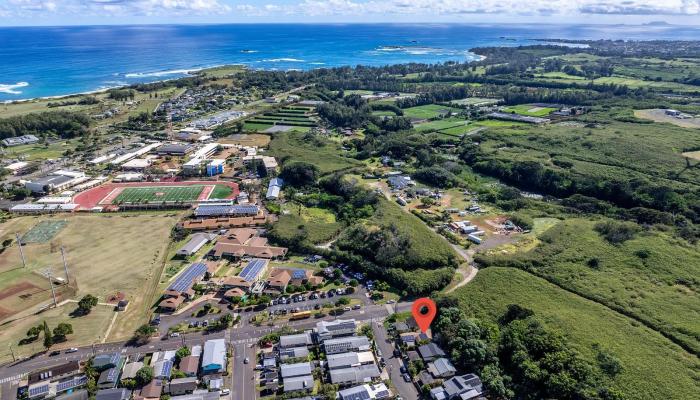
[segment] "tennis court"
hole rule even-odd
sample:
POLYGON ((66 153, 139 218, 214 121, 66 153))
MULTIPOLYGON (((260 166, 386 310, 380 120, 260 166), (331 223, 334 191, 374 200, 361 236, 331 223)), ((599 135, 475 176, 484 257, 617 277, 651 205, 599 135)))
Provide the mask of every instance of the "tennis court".
POLYGON ((23 244, 34 243, 46 243, 52 239, 67 225, 67 221, 63 220, 48 220, 46 221, 41 221, 21 237, 21 241, 23 244))

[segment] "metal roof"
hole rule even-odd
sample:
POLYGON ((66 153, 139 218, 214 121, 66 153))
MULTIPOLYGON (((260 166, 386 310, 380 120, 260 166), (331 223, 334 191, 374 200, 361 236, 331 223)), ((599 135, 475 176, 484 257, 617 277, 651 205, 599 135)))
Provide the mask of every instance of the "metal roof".
POLYGON ((215 339, 206 341, 204 347, 202 358, 202 367, 205 368, 210 366, 217 365, 221 368, 225 367, 226 348, 225 339, 215 339))
POLYGON ((310 375, 303 375, 305 376, 292 377, 284 379, 284 391, 287 392, 293 391, 302 390, 312 389, 314 385, 314 378, 310 375))
POLYGON ((207 271, 207 266, 203 263, 194 263, 178 276, 176 280, 169 286, 168 290, 171 290, 179 292, 184 292, 190 289, 195 280, 199 278, 204 276, 207 271))
POLYGON ((308 362, 301 362, 303 363, 287 364, 282 364, 280 367, 280 373, 283 378, 287 378, 308 375, 310 375, 312 370, 311 364, 308 362))

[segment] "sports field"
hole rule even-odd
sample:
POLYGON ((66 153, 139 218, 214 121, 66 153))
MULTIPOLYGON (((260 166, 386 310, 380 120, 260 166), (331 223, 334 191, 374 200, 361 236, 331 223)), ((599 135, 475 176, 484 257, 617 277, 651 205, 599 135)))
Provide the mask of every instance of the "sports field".
POLYGON ((204 190, 205 186, 199 185, 194 186, 174 186, 152 187, 129 187, 121 189, 121 192, 113 199, 112 204, 127 203, 140 203, 165 201, 166 202, 185 202, 197 200, 204 190))
POLYGON ((182 186, 176 185, 174 186, 155 186, 133 187, 120 187, 115 189, 102 200, 100 204, 141 204, 166 202, 170 203, 185 202, 193 202, 199 200, 226 198, 232 194, 232 189, 225 185, 190 185, 182 186))

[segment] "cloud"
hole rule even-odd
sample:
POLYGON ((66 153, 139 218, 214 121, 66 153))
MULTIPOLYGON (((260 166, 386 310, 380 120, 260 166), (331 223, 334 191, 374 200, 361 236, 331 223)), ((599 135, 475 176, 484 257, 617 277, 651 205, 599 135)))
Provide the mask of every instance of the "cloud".
POLYGON ((45 0, 44 0, 0 0, 0 15, 43 16, 55 13, 78 16, 120 16, 125 17, 158 16, 179 17, 221 15, 241 18, 250 17, 269 17, 272 22, 289 15, 298 19, 329 17, 383 17, 402 16, 429 22, 436 17, 458 19, 462 16, 487 14, 509 16, 564 16, 597 14, 602 15, 691 16, 700 15, 700 0, 486 0, 45 0))

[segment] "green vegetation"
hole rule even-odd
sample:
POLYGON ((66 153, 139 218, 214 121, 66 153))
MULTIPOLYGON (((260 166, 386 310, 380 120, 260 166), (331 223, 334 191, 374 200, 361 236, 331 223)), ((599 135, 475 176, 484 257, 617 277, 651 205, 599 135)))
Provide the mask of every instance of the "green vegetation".
POLYGON ((692 397, 700 388, 698 381, 697 359, 652 330, 606 307, 571 293, 526 272, 510 268, 491 267, 481 271, 471 283, 451 295, 467 316, 473 316, 485 321, 496 323, 507 310, 508 305, 517 304, 532 309, 537 317, 547 326, 562 333, 568 341, 568 346, 591 364, 596 363, 600 347, 619 359, 622 370, 611 379, 613 387, 623 392, 626 398, 643 399, 684 399, 692 397))
POLYGON ((519 105, 507 107, 503 110, 508 113, 513 113, 521 115, 539 117, 544 117, 548 115, 552 112, 557 110, 556 108, 535 106, 537 105, 523 104, 525 105, 519 105))
POLYGON ((270 154, 281 160, 283 164, 288 160, 296 160, 308 162, 316 166, 322 174, 345 169, 361 165, 358 161, 343 156, 338 144, 327 141, 320 138, 313 137, 297 132, 281 132, 274 135, 273 139, 270 143, 270 154))
POLYGON ((685 317, 689 314, 700 313, 700 299, 697 295, 700 286, 700 247, 675 239, 665 232, 649 231, 638 233, 639 227, 628 228, 629 223, 588 221, 579 219, 571 219, 562 222, 543 233, 540 237, 542 244, 529 252, 518 255, 482 257, 478 260, 485 266, 513 266, 536 274, 561 287, 630 317, 630 321, 650 327, 695 353, 700 352, 700 324, 697 319, 685 317), (622 234, 619 230, 619 225, 626 227, 622 234))
POLYGON ((429 119, 443 116, 452 112, 459 112, 459 110, 451 107, 431 104, 432 105, 426 105, 407 108, 403 109, 404 116, 411 118, 420 119, 429 119))

